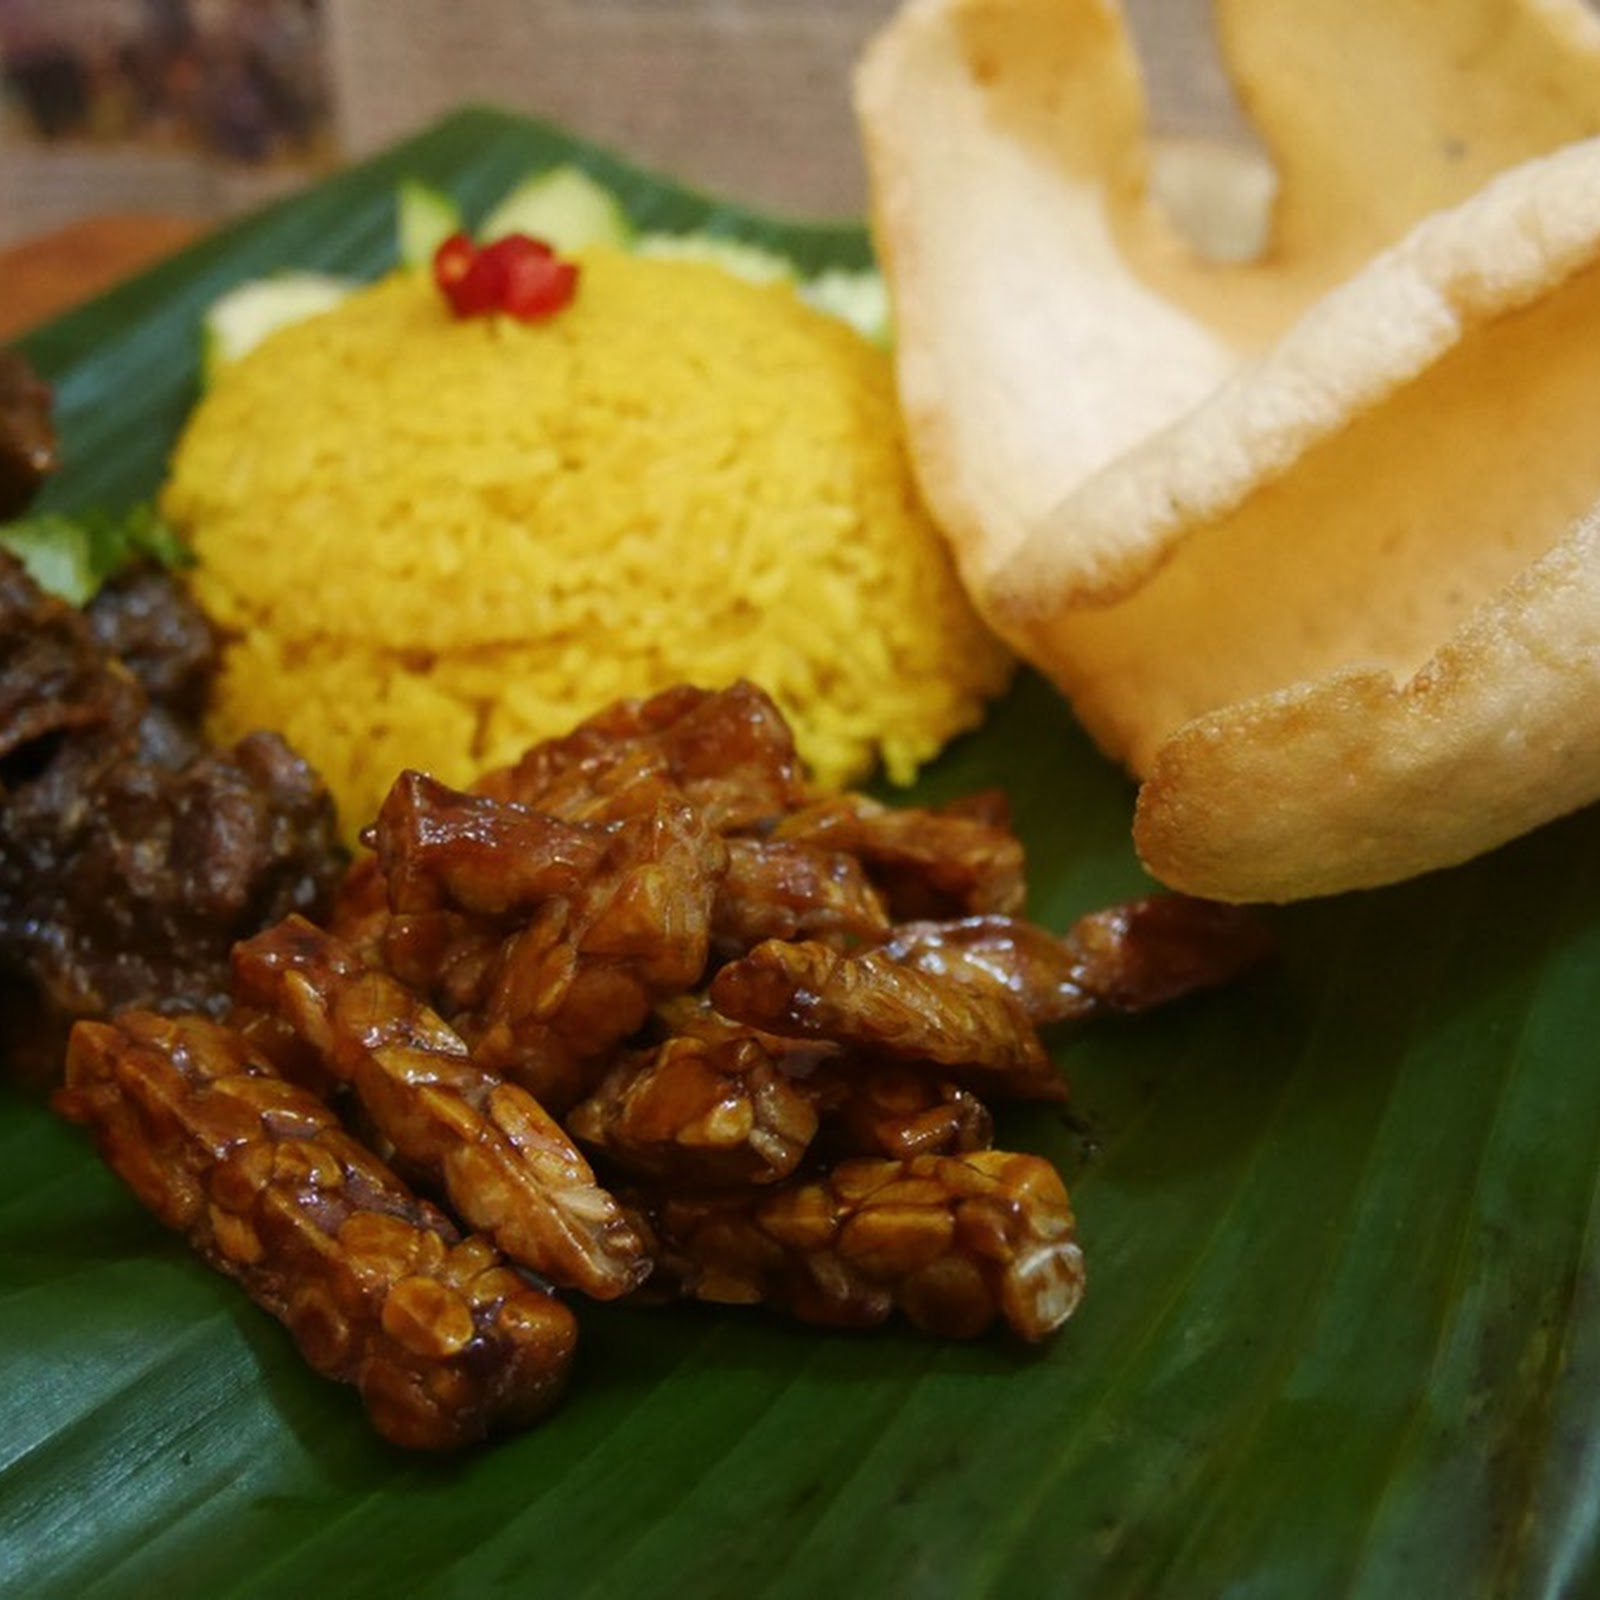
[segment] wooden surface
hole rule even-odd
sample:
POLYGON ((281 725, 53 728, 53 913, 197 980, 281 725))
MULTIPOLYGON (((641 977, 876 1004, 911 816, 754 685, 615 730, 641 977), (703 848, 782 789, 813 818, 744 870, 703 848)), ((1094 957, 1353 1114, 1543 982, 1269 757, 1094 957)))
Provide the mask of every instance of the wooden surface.
POLYGON ((0 253, 0 341, 10 339, 38 323, 71 308, 136 271, 185 246, 204 233, 207 224, 192 219, 153 215, 113 215, 85 219, 0 253))

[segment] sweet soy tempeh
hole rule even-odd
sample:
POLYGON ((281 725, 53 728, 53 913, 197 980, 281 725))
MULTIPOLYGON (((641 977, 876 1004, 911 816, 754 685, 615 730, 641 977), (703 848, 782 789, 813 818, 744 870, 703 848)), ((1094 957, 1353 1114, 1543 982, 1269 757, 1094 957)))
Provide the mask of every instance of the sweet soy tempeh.
POLYGON ((507 1254, 563 1286, 580 1288, 599 1298, 614 1298, 639 1284, 648 1269, 640 1241, 560 1125, 528 1093, 481 1070, 458 1037, 400 982, 366 966, 335 938, 301 919, 293 917, 234 949, 235 982, 240 998, 277 1012, 318 1052, 335 1076, 349 1083, 376 1125, 400 1156, 438 1182, 464 1220, 488 1233, 507 1254))
POLYGON ((521 1276, 481 1235, 464 1238, 444 1215, 412 1193, 309 1092, 284 1081, 232 1031, 197 1017, 175 1019, 134 1011, 108 1023, 80 1022, 72 1033, 57 1110, 93 1129, 102 1156, 145 1205, 287 1327, 308 1362, 321 1373, 355 1385, 378 1432, 404 1447, 443 1449, 471 1442, 500 1427, 525 1425, 547 1410, 563 1391, 575 1347, 577 1326, 569 1308, 521 1276))
POLYGON ((233 944, 225 1020, 133 1010, 76 1028, 59 1109, 93 1128, 107 1161, 150 1208, 285 1323, 316 1370, 356 1385, 381 1433, 410 1447, 447 1448, 532 1419, 556 1399, 572 1360, 577 1324, 556 1293, 766 1305, 810 1322, 866 1328, 894 1315, 938 1337, 972 1338, 997 1325, 1039 1341, 1075 1311, 1085 1275, 1066 1186, 1047 1159, 993 1148, 992 1100, 1061 1100, 1066 1091, 1039 1028, 1152 1005, 1236 976, 1267 952, 1249 915, 1167 896, 1090 914, 1059 936, 1022 919, 1023 852, 997 796, 895 810, 855 793, 822 798, 802 777, 778 707, 752 684, 712 693, 682 688, 608 709, 467 792, 409 770, 392 785, 326 927, 295 913, 233 944))

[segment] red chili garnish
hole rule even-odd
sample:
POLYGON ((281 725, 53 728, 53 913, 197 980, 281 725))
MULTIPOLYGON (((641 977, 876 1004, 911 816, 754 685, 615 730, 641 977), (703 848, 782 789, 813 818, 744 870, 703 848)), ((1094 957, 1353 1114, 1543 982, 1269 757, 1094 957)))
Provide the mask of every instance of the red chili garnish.
POLYGON ((476 253, 476 248, 468 235, 458 231, 443 240, 434 253, 432 265, 436 284, 447 296, 466 274, 476 253))
POLYGON ((558 258, 547 243, 521 234, 511 234, 480 248, 461 232, 448 237, 434 254, 434 279, 459 318, 501 311, 523 320, 533 320, 551 314, 569 302, 575 292, 578 273, 577 264, 558 258))
POLYGON ((445 291, 458 317, 480 316, 501 309, 505 290, 505 273, 503 263, 497 258, 484 251, 477 251, 460 280, 445 291))
POLYGON ((559 258, 547 244, 524 235, 512 234, 493 243, 483 251, 484 257, 499 256, 505 276, 501 308, 522 320, 531 320, 550 314, 570 301, 575 291, 578 274, 577 264, 559 258))

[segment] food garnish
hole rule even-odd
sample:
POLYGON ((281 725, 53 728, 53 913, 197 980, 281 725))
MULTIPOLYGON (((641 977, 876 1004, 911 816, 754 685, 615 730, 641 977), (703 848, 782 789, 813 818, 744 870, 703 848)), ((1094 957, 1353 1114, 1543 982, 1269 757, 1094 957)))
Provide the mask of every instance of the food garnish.
MULTIPOLYGON (((787 255, 735 236, 707 231, 637 233, 617 194, 582 168, 565 164, 533 173, 514 186, 473 230, 452 195, 417 178, 404 179, 396 191, 396 250, 400 266, 431 273, 437 251, 454 234, 483 245, 515 231, 543 241, 565 256, 596 246, 630 251, 645 258, 706 261, 752 283, 792 283, 803 300, 851 325, 873 343, 886 347, 892 342, 889 300, 881 274, 871 265, 856 268, 832 267, 807 277, 787 255)), ((208 381, 219 367, 245 353, 270 332, 326 309, 356 285, 323 273, 290 270, 237 286, 212 306, 203 322, 202 377, 208 381)))
POLYGON ((58 1109, 93 1128, 104 1156, 146 1204, 287 1325, 314 1368, 358 1386, 376 1428, 403 1445, 445 1449, 530 1420, 559 1393, 573 1352, 574 1324, 554 1292, 769 1305, 820 1325, 866 1328, 896 1313, 932 1335, 973 1338, 998 1322, 1029 1341, 1047 1337, 1078 1305, 1084 1271, 1067 1190, 1048 1161, 992 1149, 991 1098, 1057 1101, 1066 1094, 1037 1028, 1096 1008, 1135 1009, 1237 977, 1267 953, 1250 915, 1176 900, 1168 917, 1136 905, 1085 919, 1062 940, 1022 919, 1021 851, 994 795, 933 811, 814 793, 777 706, 749 683, 714 692, 684 686, 612 706, 461 792, 414 771, 395 782, 325 928, 295 913, 235 945, 226 1019, 133 1010, 74 1029, 58 1109))
POLYGON ((531 174, 519 182, 490 210, 477 229, 477 238, 485 244, 517 232, 547 241, 558 252, 569 253, 599 245, 618 249, 630 247, 634 229, 619 199, 611 189, 577 166, 561 165, 531 174))
POLYGON ((1600 90, 1600 36, 1584 5, 1415 1, 1366 9, 1237 2, 1221 8, 1221 43, 1278 171, 1267 243, 1257 260, 1203 260, 1151 202, 1136 59, 1117 7, 1038 0, 920 0, 903 10, 866 55, 857 94, 874 186, 876 238, 897 308, 900 389, 919 480, 983 615, 1061 687, 1098 743, 1143 780, 1134 836, 1148 867, 1169 885, 1228 900, 1283 900, 1387 882, 1461 860, 1600 796, 1595 655, 1600 589, 1592 554, 1600 481, 1588 420, 1600 372, 1592 336, 1600 277, 1600 142, 1591 138, 1600 90), (1351 120, 1345 90, 1363 60, 1384 74, 1385 90, 1351 120))
POLYGON ((105 582, 135 566, 152 563, 172 570, 192 565, 192 554, 152 504, 142 502, 120 513, 97 509, 78 513, 36 510, 0 527, 0 547, 16 557, 42 589, 78 607, 89 603, 105 582))
POLYGON ((319 314, 338 304, 357 287, 352 280, 330 274, 305 270, 286 270, 237 285, 210 304, 201 322, 201 382, 211 384, 223 368, 241 358, 278 329, 319 314))
POLYGON ((432 262, 434 281, 458 317, 485 316, 498 311, 524 321, 534 321, 555 313, 570 302, 577 289, 578 269, 576 262, 558 257, 547 242, 515 233, 478 245, 465 232, 457 232, 444 239, 435 251, 432 262))
POLYGON ((453 197, 434 185, 415 178, 406 178, 396 190, 396 250, 401 266, 422 270, 429 269, 436 251, 448 236, 465 230, 461 211, 453 197))

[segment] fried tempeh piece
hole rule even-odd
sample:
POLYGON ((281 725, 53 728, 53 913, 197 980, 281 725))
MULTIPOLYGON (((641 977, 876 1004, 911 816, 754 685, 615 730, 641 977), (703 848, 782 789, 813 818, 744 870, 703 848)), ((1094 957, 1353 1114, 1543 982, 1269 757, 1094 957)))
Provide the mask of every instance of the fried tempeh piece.
POLYGON ((810 1151, 826 1160, 867 1155, 902 1158, 920 1154, 954 1154, 988 1147, 992 1140, 992 1118, 986 1106, 969 1090, 930 1074, 925 1068, 861 1059, 834 1042, 784 1038, 722 1016, 703 993, 683 996, 657 1006, 656 1016, 673 1039, 693 1039, 705 1047, 729 1048, 742 1041, 755 1041, 792 1090, 812 1105, 820 1121, 810 1151))
POLYGON ((986 1151, 957 1156, 919 1156, 904 1161, 865 1159, 842 1162, 816 1181, 786 1185, 777 1190, 661 1198, 648 1212, 659 1255, 655 1281, 707 1302, 778 1305, 805 1321, 840 1326, 871 1327, 898 1311, 919 1328, 942 1337, 976 1337, 999 1317, 1026 1339, 1041 1339, 1071 1315, 1083 1291, 1084 1271, 1069 1199, 1059 1176, 1048 1162, 1031 1155, 986 1151))
POLYGON ((897 921, 993 913, 1018 914, 1026 901, 1023 846, 1003 820, 1004 808, 984 797, 941 808, 889 807, 861 794, 849 793, 819 799, 782 818, 771 831, 774 839, 800 841, 855 856, 887 897, 891 916, 897 921))
POLYGON ((336 924, 358 940, 364 956, 425 996, 469 1044, 482 1065, 521 1084, 559 1115, 594 1088, 614 1048, 642 1025, 654 1001, 698 983, 708 958, 712 909, 729 860, 727 846, 675 789, 657 790, 645 811, 603 824, 570 823, 483 796, 459 793, 414 774, 401 778, 369 836, 380 857, 357 865, 339 905, 336 924))
POLYGON ((326 928, 370 965, 384 965, 382 958, 383 941, 391 916, 388 904, 386 883, 375 859, 369 853, 352 862, 339 887, 325 922, 326 928))
POLYGON ((640 1240, 559 1124, 525 1091, 481 1069, 454 1031, 391 975, 369 968, 331 936, 295 917, 234 948, 235 982, 240 1001, 274 1012, 315 1048, 334 1075, 350 1085, 374 1124, 402 1160, 442 1188, 458 1216, 488 1234, 508 1255, 558 1284, 610 1299, 633 1289, 649 1269, 640 1240))
MULTIPOLYGON (((344 919, 365 942, 367 957, 427 997, 442 1014, 476 1037, 484 1028, 476 1015, 485 1006, 518 927, 536 924, 538 941, 571 929, 570 902, 587 896, 615 841, 614 830, 591 824, 574 823, 450 787, 410 770, 397 779, 364 839, 375 851, 341 901, 344 919)), ((495 1065, 559 1107, 568 1104, 584 1088, 580 1065, 558 1038, 533 1031, 515 1062, 497 1054, 495 1065)))
POLYGON ((815 943, 787 943, 773 940, 760 945, 716 974, 708 990, 714 1006, 728 1017, 774 1034, 831 1040, 869 1055, 907 1062, 925 1062, 1022 1098, 1060 1100, 1066 1092, 1023 1008, 999 984, 962 984, 903 965, 880 947, 846 955, 815 943))
POLYGON ((548 1409, 563 1391, 575 1347, 576 1325, 567 1307, 523 1278, 481 1237, 462 1239, 445 1216, 410 1193, 376 1158, 341 1129, 332 1112, 310 1092, 285 1082, 234 1032, 203 1019, 127 1012, 111 1023, 80 1023, 73 1029, 57 1110, 94 1130, 101 1155, 146 1206, 288 1328, 308 1362, 323 1374, 355 1385, 378 1432, 403 1447, 442 1450, 478 1440, 497 1427, 526 1424, 548 1409))
POLYGON ((1116 1012, 1142 1011, 1194 992, 1229 982, 1267 961, 1276 947, 1272 931, 1255 909, 1171 893, 1140 899, 1080 916, 1064 937, 1079 966, 1078 984, 1101 1008, 1116 1012))
POLYGON ((734 837, 728 840, 729 868, 719 887, 712 915, 712 936, 719 950, 741 953, 768 938, 821 941, 842 948, 861 943, 877 943, 889 934, 891 926, 885 905, 857 860, 846 854, 793 841, 734 837))
POLYGON ((748 1034, 713 1043, 693 1037, 672 1037, 656 1048, 624 1057, 593 1094, 570 1112, 565 1124, 574 1137, 636 1176, 687 1185, 770 1184, 793 1173, 817 1132, 818 1118, 810 1096, 790 1079, 756 1038, 748 1034))
POLYGON ((815 1146, 828 1158, 842 1156, 878 1156, 896 1159, 932 1154, 959 1154, 991 1147, 994 1121, 986 1106, 969 1090, 910 1067, 877 1064, 865 1065, 845 1057, 823 1065, 803 1083, 822 1116, 822 1128, 815 1146))
POLYGON ((531 912, 550 897, 579 895, 598 869, 610 839, 604 828, 564 821, 556 817, 451 788, 420 772, 407 770, 392 785, 374 823, 363 836, 375 852, 393 913, 416 913, 448 909, 491 916, 531 912))
POLYGON ((966 985, 996 985, 1012 996, 1035 1025, 1092 1015, 1098 1008, 1096 997, 1082 986, 1082 963, 1066 940, 1025 919, 992 915, 945 921, 910 921, 897 925, 881 948, 886 955, 916 972, 966 985))
POLYGON ((779 709, 764 691, 742 680, 719 692, 681 684, 647 699, 623 700, 586 719, 571 734, 533 746, 515 765, 487 775, 476 786, 481 793, 573 820, 611 820, 649 809, 669 787, 691 802, 718 833, 752 827, 798 805, 806 793, 792 735, 779 709))
POLYGON ((1264 961, 1273 948, 1270 932, 1256 914, 1246 909, 1177 895, 1163 895, 1136 900, 1084 915, 1061 937, 1025 920, 997 915, 896 925, 882 948, 896 960, 925 974, 1003 986, 1039 1026, 1105 1014, 1141 1011, 1234 979, 1264 961))
POLYGON ((727 848, 690 805, 668 799, 647 813, 610 825, 606 852, 579 895, 547 901, 527 926, 510 937, 485 977, 483 999, 455 1021, 484 1065, 528 1084, 559 1116, 599 1074, 593 1067, 644 1024, 655 1001, 693 987, 700 982, 708 959, 712 905, 727 862, 727 848))

